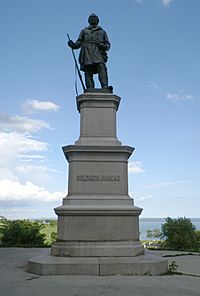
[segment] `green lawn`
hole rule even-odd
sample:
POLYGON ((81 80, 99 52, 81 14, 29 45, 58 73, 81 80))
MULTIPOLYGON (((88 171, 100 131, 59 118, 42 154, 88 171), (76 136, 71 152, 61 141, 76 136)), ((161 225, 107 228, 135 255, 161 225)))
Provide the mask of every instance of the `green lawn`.
POLYGON ((57 231, 57 221, 53 221, 53 224, 52 222, 45 224, 44 223, 44 227, 41 231, 41 233, 44 233, 46 237, 46 239, 45 243, 49 244, 50 242, 51 244, 52 238, 51 240, 51 235, 54 231, 55 234, 57 231))

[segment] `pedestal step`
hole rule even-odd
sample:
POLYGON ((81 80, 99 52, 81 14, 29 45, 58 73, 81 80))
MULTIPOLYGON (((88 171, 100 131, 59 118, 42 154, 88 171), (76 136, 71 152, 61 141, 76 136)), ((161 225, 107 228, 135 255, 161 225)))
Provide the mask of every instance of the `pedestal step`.
POLYGON ((60 242, 58 241, 52 246, 51 251, 51 255, 55 256, 68 257, 108 257, 112 256, 119 257, 130 257, 139 255, 144 254, 144 247, 140 241, 114 241, 100 242, 96 241, 88 242, 87 241, 77 242, 71 241, 73 242, 60 242))
POLYGON ((139 224, 138 217, 142 209, 131 205, 69 205, 63 205, 63 206, 56 208, 55 211, 58 216, 58 223, 57 242, 68 242, 72 241, 79 242, 116 242, 118 241, 135 242, 139 241, 139 224))
POLYGON ((136 257, 91 257, 89 258, 85 257, 79 258, 81 257, 64 257, 42 256, 31 259, 28 262, 27 270, 28 272, 40 275, 91 275, 98 276, 121 275, 159 275, 167 272, 168 268, 167 260, 165 260, 161 257, 155 256, 150 253, 136 257))

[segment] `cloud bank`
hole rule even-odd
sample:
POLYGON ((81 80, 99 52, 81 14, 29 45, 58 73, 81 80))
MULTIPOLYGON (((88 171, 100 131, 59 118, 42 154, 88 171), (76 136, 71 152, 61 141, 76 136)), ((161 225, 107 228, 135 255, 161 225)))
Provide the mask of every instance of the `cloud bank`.
POLYGON ((143 165, 141 161, 136 161, 134 162, 129 162, 128 167, 128 172, 131 173, 135 174, 140 173, 141 173, 145 172, 145 168, 144 170, 143 165))
POLYGON ((167 7, 174 1, 172 0, 162 0, 163 5, 167 7))
POLYGON ((183 101, 193 100, 194 98, 194 96, 190 94, 185 95, 177 94, 168 93, 166 96, 167 100, 172 101, 170 102, 183 101))
POLYGON ((27 100, 26 102, 22 104, 22 108, 23 112, 27 113, 28 114, 34 113, 36 111, 58 111, 60 107, 54 103, 50 101, 45 101, 31 100, 27 100))
POLYGON ((58 201, 62 200, 63 196, 63 192, 57 192, 51 193, 47 190, 44 188, 40 186, 38 186, 29 181, 27 181, 23 184, 17 181, 5 180, 1 180, 0 183, 0 200, 3 201, 24 201, 37 200, 41 202, 47 202, 58 201))
MULTIPOLYGON (((28 205, 33 202, 37 203, 38 202, 46 204, 52 202, 60 201, 65 194, 62 192, 56 190, 52 192, 49 188, 48 184, 57 171, 49 168, 46 164, 46 155, 48 152, 49 144, 37 137, 33 136, 33 133, 37 133, 43 129, 51 129, 48 122, 19 115, 0 114, 0 188, 0 200, 3 205, 0 215, 4 215, 4 211, 10 216, 12 212, 15 218, 15 211, 11 211, 15 208, 18 209, 16 213, 20 214, 20 206, 24 209, 29 209, 28 205)), ((29 114, 36 110, 49 111, 57 111, 60 107, 51 102, 42 102, 35 100, 31 101, 26 101, 23 105, 29 114)), ((28 217, 34 213, 31 210, 26 213, 28 217)))
MULTIPOLYGON (((161 0, 162 4, 166 7, 170 7, 168 6, 175 0, 161 0)), ((135 0, 137 4, 138 3, 142 3, 144 1, 142 0, 135 0)), ((148 0, 148 1, 149 1, 150 0, 148 0)))

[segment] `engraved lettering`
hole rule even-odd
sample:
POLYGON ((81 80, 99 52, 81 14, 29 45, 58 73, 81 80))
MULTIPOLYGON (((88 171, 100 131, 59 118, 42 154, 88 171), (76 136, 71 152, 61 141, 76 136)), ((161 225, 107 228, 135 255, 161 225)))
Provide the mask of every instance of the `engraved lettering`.
POLYGON ((90 181, 94 181, 111 182, 119 182, 120 180, 120 176, 118 175, 100 175, 102 176, 96 175, 77 175, 76 180, 77 178, 77 181, 85 182, 90 181))

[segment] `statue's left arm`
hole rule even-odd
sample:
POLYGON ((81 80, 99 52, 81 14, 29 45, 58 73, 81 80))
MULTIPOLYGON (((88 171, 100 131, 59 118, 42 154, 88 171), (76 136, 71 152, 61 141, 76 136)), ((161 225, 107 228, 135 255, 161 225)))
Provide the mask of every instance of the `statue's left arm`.
POLYGON ((100 50, 108 51, 109 50, 111 45, 108 38, 107 34, 104 30, 103 32, 103 42, 99 43, 98 47, 99 47, 100 50))
POLYGON ((108 51, 110 49, 111 45, 108 38, 107 34, 104 30, 104 44, 106 47, 106 49, 104 50, 108 51))

